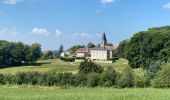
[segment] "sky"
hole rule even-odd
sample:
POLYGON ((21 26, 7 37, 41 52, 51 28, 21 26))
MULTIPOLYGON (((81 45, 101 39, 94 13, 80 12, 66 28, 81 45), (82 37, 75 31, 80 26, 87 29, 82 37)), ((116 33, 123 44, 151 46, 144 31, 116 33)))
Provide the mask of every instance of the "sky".
POLYGON ((67 49, 73 45, 84 45, 90 42, 97 44, 99 44, 102 33, 105 32, 107 37, 108 41, 116 45, 118 45, 120 41, 127 39, 131 37, 136 33, 140 31, 144 31, 152 27, 157 27, 170 25, 170 0, 0 0, 0 40, 17 41, 21 41, 26 44, 39 43, 42 45, 42 50, 57 50, 62 43, 65 49, 67 49))

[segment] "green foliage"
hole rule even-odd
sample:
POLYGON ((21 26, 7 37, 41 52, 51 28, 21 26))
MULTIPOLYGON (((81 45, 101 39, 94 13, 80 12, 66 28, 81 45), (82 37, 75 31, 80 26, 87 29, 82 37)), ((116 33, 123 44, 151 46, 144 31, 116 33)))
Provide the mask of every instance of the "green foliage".
POLYGON ((161 69, 161 66, 165 64, 166 63, 161 60, 158 61, 154 62, 152 62, 147 70, 145 70, 144 74, 144 78, 145 86, 150 86, 151 84, 150 83, 152 79, 156 76, 161 69))
POLYGON ((118 48, 116 50, 116 56, 120 58, 126 58, 126 54, 128 47, 129 40, 125 40, 121 42, 120 41, 118 48))
POLYGON ((103 86, 110 87, 114 85, 115 85, 116 77, 116 72, 112 67, 108 67, 106 70, 106 71, 103 72, 100 77, 100 84, 103 86))
POLYGON ((83 45, 76 45, 74 46, 73 46, 67 50, 71 51, 69 52, 75 53, 78 49, 86 47, 83 45))
POLYGON ((62 44, 61 44, 59 48, 59 54, 61 54, 64 50, 64 48, 62 44))
POLYGON ((132 69, 128 67, 129 68, 127 68, 121 73, 122 74, 117 77, 117 81, 116 81, 118 86, 122 88, 129 87, 129 88, 134 86, 134 74, 132 69))
POLYGON ((152 86, 158 88, 169 88, 170 86, 170 66, 168 65, 166 66, 163 67, 163 68, 158 74, 152 81, 152 86))
POLYGON ((33 63, 36 62, 40 57, 41 59, 41 45, 36 43, 34 44, 32 44, 29 49, 29 54, 26 56, 27 62, 33 63))
POLYGON ((30 46, 26 45, 21 42, 12 42, 4 41, 0 41, 0 66, 13 66, 20 65, 24 62, 26 62, 30 63, 34 62, 38 59, 40 58, 41 54, 41 46, 38 44, 33 44, 30 46))
POLYGON ((102 73, 103 72, 103 68, 99 65, 94 63, 94 62, 86 60, 84 60, 84 61, 80 63, 79 69, 79 73, 89 74, 90 73, 102 73))
POLYGON ((118 55, 121 57, 127 58, 129 61, 129 65, 133 68, 137 68, 142 67, 146 69, 147 69, 152 62, 153 61, 164 60, 166 63, 168 59, 169 56, 170 58, 170 33, 170 26, 166 26, 164 27, 152 28, 147 31, 143 31, 135 34, 129 41, 129 42, 124 41, 120 43, 120 44, 117 51, 118 55))
POLYGON ((75 60, 75 58, 73 57, 59 57, 60 60, 67 62, 74 62, 75 60))
POLYGON ((49 51, 43 52, 42 57, 40 58, 45 59, 53 59, 54 57, 53 58, 53 53, 50 49, 49 51))
POLYGON ((93 43, 89 42, 87 46, 87 48, 94 48, 95 46, 93 43))
POLYGON ((136 71, 134 76, 135 78, 135 87, 139 88, 143 88, 146 87, 145 82, 144 71, 141 69, 139 69, 137 73, 136 71), (142 70, 142 71, 141 72, 141 70, 142 70))
POLYGON ((81 60, 85 60, 87 58, 83 57, 76 57, 76 59, 81 60))
POLYGON ((4 75, 2 74, 0 74, 0 85, 3 85, 4 83, 3 78, 4 80, 4 75))
POLYGON ((77 73, 75 76, 75 82, 74 86, 86 86, 87 80, 87 74, 77 73))
POLYGON ((97 73, 90 73, 89 75, 88 73, 87 80, 87 86, 91 87, 95 87, 99 85, 100 79, 99 74, 97 73))

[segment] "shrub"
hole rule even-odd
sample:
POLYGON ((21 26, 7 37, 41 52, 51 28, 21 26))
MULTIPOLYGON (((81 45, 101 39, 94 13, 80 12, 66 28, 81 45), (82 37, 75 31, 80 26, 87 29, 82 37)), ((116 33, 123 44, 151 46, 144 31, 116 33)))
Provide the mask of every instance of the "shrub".
POLYGON ((168 59, 168 63, 170 63, 170 56, 168 59))
POLYGON ((14 75, 8 74, 3 75, 4 78, 3 79, 4 84, 15 84, 14 79, 14 75))
POLYGON ((129 67, 125 69, 120 76, 117 77, 117 81, 116 81, 118 86, 123 88, 127 87, 130 88, 128 87, 133 87, 134 85, 134 74, 131 68, 130 69, 129 67))
POLYGON ((95 62, 85 60, 85 61, 80 63, 79 69, 79 73, 89 74, 90 73, 102 73, 103 72, 103 68, 99 65, 94 63, 95 62))
POLYGON ((2 74, 0 74, 0 84, 3 85, 4 83, 3 78, 4 80, 4 75, 2 74))
POLYGON ((40 76, 38 82, 40 85, 51 86, 55 85, 59 86, 60 84, 60 86, 67 85, 74 85, 75 78, 73 74, 71 73, 62 73, 48 72, 49 73, 42 74, 41 77, 40 76))
POLYGON ((56 73, 52 72, 50 72, 46 73, 42 74, 42 75, 38 82, 39 82, 39 84, 47 86, 51 86, 55 84, 56 83, 56 79, 55 76, 56 78, 56 73))
POLYGON ((26 84, 27 83, 26 74, 25 72, 18 72, 14 77, 14 83, 18 85, 21 85, 25 83, 26 84))
POLYGON ((76 57, 76 59, 81 60, 85 60, 87 58, 83 57, 76 57))
POLYGON ((170 65, 166 65, 168 66, 164 66, 163 68, 158 74, 152 81, 152 86, 158 88, 169 88, 170 86, 170 65))
POLYGON ((75 58, 71 57, 59 57, 60 60, 67 62, 74 62, 75 60, 75 58))
POLYGON ((38 81, 41 75, 40 73, 36 72, 25 72, 25 80, 27 80, 23 83, 28 84, 34 85, 38 84, 38 81))
POLYGON ((99 85, 99 81, 100 77, 99 79, 99 74, 95 73, 90 73, 89 75, 88 73, 87 80, 87 86, 91 87, 95 87, 99 85))
POLYGON ((139 88, 141 88, 145 87, 144 75, 135 75, 135 86, 139 88))
POLYGON ((71 73, 59 73, 58 75, 60 80, 59 81, 59 85, 74 85, 74 80, 75 78, 73 74, 71 73))
POLYGON ((108 67, 106 71, 101 74, 100 79, 100 84, 103 86, 110 87, 114 85, 115 85, 116 76, 116 72, 112 67, 108 67))
POLYGON ((74 86, 86 86, 87 80, 87 75, 85 74, 79 73, 75 75, 75 82, 74 86))
POLYGON ((145 86, 150 86, 150 83, 152 79, 156 76, 161 69, 161 67, 164 63, 164 62, 160 60, 155 62, 153 60, 152 62, 147 70, 145 70, 144 74, 144 78, 145 86))

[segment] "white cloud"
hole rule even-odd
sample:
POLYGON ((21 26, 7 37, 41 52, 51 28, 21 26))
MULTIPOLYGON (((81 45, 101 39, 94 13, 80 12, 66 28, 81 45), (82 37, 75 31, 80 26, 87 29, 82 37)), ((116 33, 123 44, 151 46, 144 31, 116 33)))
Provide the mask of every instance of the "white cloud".
POLYGON ((49 33, 46 29, 40 28, 35 27, 32 31, 32 34, 35 34, 44 36, 48 37, 49 35, 49 33))
POLYGON ((99 1, 103 4, 108 4, 114 2, 116 0, 101 0, 99 1))
POLYGON ((170 3, 168 3, 162 6, 165 7, 163 8, 170 9, 170 3))
POLYGON ((97 38, 101 37, 101 35, 97 33, 98 34, 91 34, 84 32, 82 33, 75 33, 74 32, 73 37, 77 38, 81 38, 88 39, 97 38))
POLYGON ((101 7, 94 11, 98 14, 99 14, 103 12, 105 8, 106 10, 107 6, 107 5, 117 1, 121 1, 119 0, 100 0, 101 5, 102 3, 101 7))
POLYGON ((60 29, 56 29, 55 36, 57 38, 62 37, 66 39, 68 38, 71 39, 71 38, 73 39, 77 38, 76 39, 80 38, 83 39, 93 39, 101 37, 101 34, 95 33, 97 34, 92 34, 84 32, 78 32, 71 34, 67 34, 63 33, 60 29))
POLYGON ((18 3, 24 1, 22 0, 4 0, 4 2, 5 4, 14 5, 18 3))
POLYGON ((19 34, 16 30, 15 28, 11 29, 3 28, 4 29, 0 30, 0 34, 3 35, 18 35, 19 34))
POLYGON ((56 30, 56 37, 59 37, 64 35, 64 34, 61 30, 57 29, 56 30))

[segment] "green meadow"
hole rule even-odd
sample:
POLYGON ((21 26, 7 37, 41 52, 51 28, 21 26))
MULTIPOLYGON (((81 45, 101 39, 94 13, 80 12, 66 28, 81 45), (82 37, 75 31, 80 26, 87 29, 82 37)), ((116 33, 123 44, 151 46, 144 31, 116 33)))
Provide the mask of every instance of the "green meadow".
MULTIPOLYGON (((95 88, 77 87, 78 88, 72 87, 57 87, 35 86, 23 85, 19 86, 3 85, 4 86, 0 86, 0 100, 169 100, 170 97, 169 92, 170 94, 170 89, 163 89, 143 88, 133 88, 127 89, 109 88, 99 87, 95 88)), ((15 74, 18 72, 26 71, 24 72, 31 71, 46 72, 50 71, 59 72, 70 72, 75 73, 78 71, 78 67, 80 63, 72 62, 64 62, 57 59, 52 59, 48 60, 39 60, 36 65, 32 66, 13 66, 15 67, 4 68, 0 69, 0 73, 7 74, 15 74)), ((121 72, 124 68, 128 67, 128 61, 124 59, 121 59, 112 64, 100 63, 99 64, 104 68, 111 66, 117 71, 121 72)), ((138 74, 143 74, 142 69, 135 69, 134 72, 138 74)))
POLYGON ((70 88, 66 89, 57 87, 44 87, 34 86, 36 87, 28 86, 1 86, 0 89, 1 93, 0 94, 0 100, 169 100, 170 97, 169 92, 170 94, 170 89, 154 89, 150 88, 144 89, 146 88, 140 89, 123 89, 105 88, 70 88))
MULTIPOLYGON (((40 60, 36 63, 38 64, 33 65, 29 66, 31 65, 19 66, 12 66, 14 67, 9 66, 8 68, 2 68, 0 69, 0 73, 7 74, 14 74, 18 72, 21 72, 26 71, 24 72, 32 71, 45 72, 51 71, 58 72, 68 72, 77 73, 78 69, 80 63, 78 62, 65 62, 58 59, 51 59, 47 60, 40 60)), ((120 71, 121 71, 125 68, 128 67, 128 61, 124 59, 121 59, 112 64, 102 63, 97 63, 99 64, 103 67, 105 68, 109 66, 112 66, 115 70, 120 71)))

